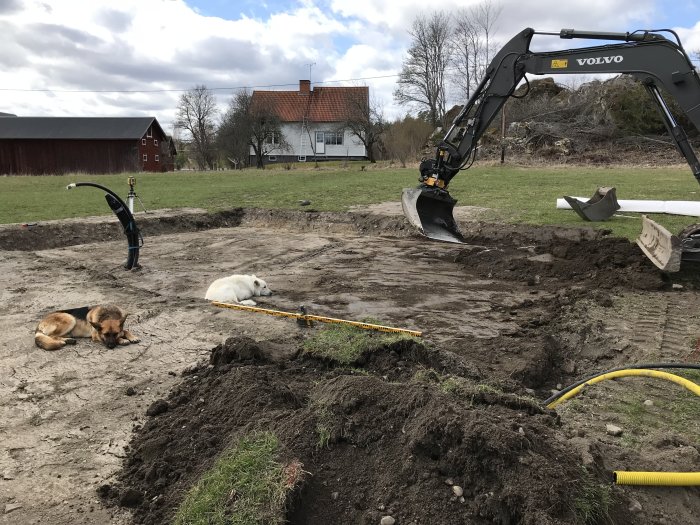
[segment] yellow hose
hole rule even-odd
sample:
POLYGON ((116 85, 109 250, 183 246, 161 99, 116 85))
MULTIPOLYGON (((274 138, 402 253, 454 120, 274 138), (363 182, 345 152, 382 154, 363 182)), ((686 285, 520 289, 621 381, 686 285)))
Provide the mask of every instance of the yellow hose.
POLYGON ((616 485, 634 485, 657 486, 700 486, 700 472, 638 472, 614 471, 613 474, 616 485))
POLYGON ((677 375, 655 370, 645 369, 627 369, 607 373, 595 377, 573 389, 561 397, 548 404, 546 408, 553 408, 559 404, 577 395, 586 386, 610 379, 615 379, 620 377, 637 376, 649 377, 663 379, 676 383, 686 388, 698 396, 700 396, 700 386, 689 380, 677 375))

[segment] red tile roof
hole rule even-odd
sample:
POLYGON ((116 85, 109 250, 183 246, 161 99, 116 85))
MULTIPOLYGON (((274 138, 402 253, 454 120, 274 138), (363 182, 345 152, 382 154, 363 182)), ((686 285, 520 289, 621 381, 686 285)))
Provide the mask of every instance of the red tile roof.
POLYGON ((369 87, 316 87, 308 93, 301 91, 254 91, 252 97, 252 104, 273 109, 283 122, 301 122, 305 114, 309 122, 337 122, 345 120, 354 100, 360 100, 367 106, 369 99, 369 87))

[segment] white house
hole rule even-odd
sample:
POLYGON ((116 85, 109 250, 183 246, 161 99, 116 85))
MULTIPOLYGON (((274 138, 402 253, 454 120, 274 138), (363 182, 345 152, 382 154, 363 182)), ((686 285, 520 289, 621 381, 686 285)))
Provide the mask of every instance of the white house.
MULTIPOLYGON (((278 146, 282 142, 279 137, 270 137, 264 162, 280 162, 347 159, 352 160, 362 160, 367 158, 367 152, 362 142, 344 125, 348 117, 358 106, 369 107, 369 87, 323 87, 315 86, 312 91, 309 80, 300 80, 299 91, 253 91, 251 102, 272 109, 281 119, 281 131, 289 148, 285 150, 278 146)), ((251 164, 255 165, 255 154, 252 145, 250 149, 251 164)))

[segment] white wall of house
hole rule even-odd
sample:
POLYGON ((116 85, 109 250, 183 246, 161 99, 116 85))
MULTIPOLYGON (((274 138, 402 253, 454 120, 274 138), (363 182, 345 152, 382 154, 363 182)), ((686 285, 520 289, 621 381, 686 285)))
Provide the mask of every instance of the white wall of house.
MULTIPOLYGON (((290 146, 289 151, 273 145, 267 145, 267 156, 290 156, 301 157, 306 156, 310 161, 316 151, 316 158, 331 157, 366 157, 366 150, 361 141, 347 129, 342 129, 338 123, 308 123, 308 130, 304 129, 302 134, 302 123, 284 123, 281 127, 282 134, 290 146), (338 138, 335 134, 341 132, 342 144, 336 144, 338 138), (321 138, 323 138, 322 142, 317 143, 321 138)), ((254 155, 254 151, 251 146, 249 154, 254 155)))

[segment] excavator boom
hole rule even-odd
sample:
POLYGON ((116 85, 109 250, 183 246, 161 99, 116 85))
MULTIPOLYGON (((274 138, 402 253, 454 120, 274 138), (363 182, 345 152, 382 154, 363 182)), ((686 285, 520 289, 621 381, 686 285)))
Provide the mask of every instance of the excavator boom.
MULTIPOLYGON (((641 81, 658 107, 665 124, 679 151, 685 158, 695 178, 700 182, 700 164, 683 128, 677 123, 661 94, 660 87, 676 100, 691 122, 700 130, 700 78, 677 37, 675 42, 661 34, 670 30, 640 31, 632 33, 605 33, 563 29, 557 34, 563 39, 583 38, 622 42, 566 50, 539 52, 530 52, 530 44, 534 35, 551 33, 540 33, 528 27, 514 37, 496 54, 479 86, 454 120, 441 143, 437 146, 435 158, 421 162, 419 187, 403 190, 402 201, 405 216, 422 233, 432 239, 454 242, 464 242, 452 212, 456 202, 448 192, 450 182, 460 171, 469 167, 476 157, 477 143, 521 81, 527 82, 527 75, 627 73, 641 81)), ((662 261, 668 256, 662 253, 655 258, 662 261)), ((656 243, 660 246, 672 243, 656 243)))

